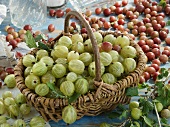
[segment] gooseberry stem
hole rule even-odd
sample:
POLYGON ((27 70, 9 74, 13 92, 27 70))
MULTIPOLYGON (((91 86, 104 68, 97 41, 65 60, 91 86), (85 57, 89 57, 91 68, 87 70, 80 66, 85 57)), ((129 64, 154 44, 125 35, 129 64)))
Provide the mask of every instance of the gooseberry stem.
POLYGON ((162 127, 161 124, 159 115, 156 107, 156 106, 154 101, 154 106, 156 113, 156 114, 158 121, 159 127, 162 127))
POLYGON ((121 125, 117 127, 124 127, 127 122, 131 120, 131 118, 129 118, 122 123, 121 124, 121 125))

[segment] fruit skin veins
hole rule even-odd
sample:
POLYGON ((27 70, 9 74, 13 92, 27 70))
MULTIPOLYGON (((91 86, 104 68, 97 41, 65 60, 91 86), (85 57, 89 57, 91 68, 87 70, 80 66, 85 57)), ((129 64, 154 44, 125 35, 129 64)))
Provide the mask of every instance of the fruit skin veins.
POLYGON ((135 127, 140 127, 140 124, 136 121, 133 123, 137 126, 135 127))
POLYGON ((33 74, 29 75, 25 78, 25 85, 30 89, 35 89, 35 88, 39 83, 40 85, 40 78, 37 76, 33 74))
POLYGON ((129 108, 131 110, 134 108, 138 108, 139 106, 139 102, 135 101, 132 101, 131 103, 130 101, 129 108))
POLYGON ((75 83, 75 92, 82 94, 86 94, 88 92, 89 84, 87 80, 83 78, 78 79, 75 83))
POLYGON ((141 110, 137 108, 133 108, 131 112, 131 115, 133 119, 138 120, 142 115, 142 111, 141 110))
POLYGON ((49 92, 49 87, 45 84, 38 84, 35 88, 35 92, 40 96, 44 96, 48 94, 49 92))
POLYGON ((3 102, 0 101, 0 115, 4 114, 5 112, 5 104, 4 106, 3 102))
POLYGON ((52 69, 52 74, 57 78, 62 78, 66 73, 66 67, 65 69, 64 65, 60 64, 55 64, 52 69))
POLYGON ((82 74, 84 72, 85 66, 83 62, 79 60, 71 60, 68 65, 69 70, 77 74, 82 74))
POLYGON ((34 116, 31 120, 29 125, 31 126, 29 127, 44 127, 45 125, 45 120, 40 116, 34 116))
POLYGON ((24 120, 20 119, 18 119, 14 122, 13 127, 18 127, 23 126, 21 127, 26 127, 26 122, 25 124, 24 120))
POLYGON ((68 124, 71 124, 75 122, 77 118, 77 112, 75 108, 73 106, 69 105, 65 107, 64 108, 62 111, 62 118, 64 121, 65 122, 68 124))
POLYGON ((60 86, 60 91, 66 96, 72 96, 73 95, 75 91, 75 87, 73 83, 70 81, 64 81, 60 86))
POLYGON ((104 122, 105 123, 101 123, 100 126, 101 127, 110 127, 110 125, 109 124, 104 122))
POLYGON ((170 118, 170 111, 168 109, 164 109, 160 112, 161 114, 160 113, 161 117, 166 118, 170 118))
POLYGON ((23 58, 23 62, 22 60, 24 66, 28 67, 29 66, 33 66, 33 65, 36 61, 35 57, 33 55, 29 54, 27 56, 26 54, 23 58))
POLYGON ((101 46, 102 50, 108 52, 112 50, 112 44, 109 42, 103 42, 101 46))
POLYGON ((45 74, 46 73, 48 69, 45 63, 40 61, 39 62, 34 64, 32 68, 33 75, 34 74, 38 76, 41 76, 45 74))
POLYGON ((163 108, 163 107, 162 103, 158 102, 157 104, 156 102, 156 107, 158 112, 160 112, 163 108))
POLYGON ((0 116, 0 124, 6 123, 6 117, 4 116, 0 116))
POLYGON ((9 74, 11 75, 7 75, 5 78, 4 82, 7 86, 9 88, 14 88, 16 86, 16 82, 14 74, 9 74))

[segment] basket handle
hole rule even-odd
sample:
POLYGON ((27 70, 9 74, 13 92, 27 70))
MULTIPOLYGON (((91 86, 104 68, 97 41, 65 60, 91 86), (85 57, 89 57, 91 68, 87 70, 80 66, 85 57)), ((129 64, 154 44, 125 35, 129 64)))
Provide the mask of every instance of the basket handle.
POLYGON ((72 15, 77 17, 83 24, 85 27, 87 31, 87 34, 91 41, 93 49, 95 61, 95 69, 96 67, 95 74, 96 74, 95 81, 100 81, 101 79, 101 71, 100 60, 99 49, 98 49, 96 37, 94 35, 90 26, 87 22, 83 17, 84 16, 76 11, 71 11, 67 13, 65 19, 64 27, 64 31, 65 33, 69 33, 69 22, 70 18, 72 15))

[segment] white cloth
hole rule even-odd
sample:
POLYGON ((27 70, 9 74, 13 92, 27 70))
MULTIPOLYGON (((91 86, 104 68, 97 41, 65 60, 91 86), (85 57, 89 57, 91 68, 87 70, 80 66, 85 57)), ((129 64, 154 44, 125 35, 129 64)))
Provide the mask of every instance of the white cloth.
POLYGON ((7 7, 5 5, 1 5, 0 3, 0 25, 4 19, 5 19, 7 11, 7 7))
POLYGON ((17 62, 15 56, 14 52, 11 51, 12 47, 13 46, 9 45, 8 46, 9 42, 6 42, 5 37, 5 35, 0 35, 0 66, 7 67, 11 67, 15 66, 17 62))

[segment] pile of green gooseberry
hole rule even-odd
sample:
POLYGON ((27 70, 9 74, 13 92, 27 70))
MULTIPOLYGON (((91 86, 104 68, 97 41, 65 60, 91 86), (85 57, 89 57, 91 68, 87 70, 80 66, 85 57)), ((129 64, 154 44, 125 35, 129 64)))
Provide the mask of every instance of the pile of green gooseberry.
MULTIPOLYGON (((35 56, 30 54, 25 55, 22 61, 25 68, 24 74, 25 80, 25 85, 30 89, 40 96, 49 96, 50 90, 47 83, 54 83, 56 88, 58 88, 64 95, 69 97, 73 95, 74 92, 82 94, 86 94, 90 90, 94 89, 93 80, 95 77, 95 66, 94 55, 92 45, 90 39, 83 41, 83 37, 79 34, 75 34, 70 38, 67 36, 62 36, 56 43, 53 49, 49 52, 43 49, 38 50, 35 56)), ((101 69, 101 73, 103 82, 113 85, 117 80, 121 78, 122 74, 126 73, 127 74, 134 71, 136 67, 136 62, 134 58, 137 56, 137 52, 135 48, 130 45, 130 41, 128 37, 123 35, 116 38, 111 34, 107 35, 103 38, 99 32, 94 32, 95 37, 96 37, 100 53, 101 69), (121 47, 119 51, 113 49, 114 46, 118 46, 121 47)))
MULTIPOLYGON (((79 93, 77 94, 83 95, 90 91, 95 91, 96 88, 93 82, 96 75, 95 72, 95 65, 93 47, 90 39, 84 40, 81 34, 75 34, 70 37, 66 36, 62 36, 59 40, 57 40, 53 48, 49 51, 42 49, 38 50, 35 55, 27 54, 23 57, 22 62, 25 67, 24 74, 25 81, 25 85, 34 92, 40 96, 52 98, 56 98, 53 92, 50 88, 48 84, 49 83, 53 84, 56 90, 59 91, 67 98, 71 97, 74 93, 79 93)), ((94 36, 96 37, 100 55, 100 60, 102 80, 105 83, 112 85, 118 80, 122 78, 122 75, 127 75, 135 70, 136 66, 136 62, 135 58, 137 57, 137 52, 135 48, 130 45, 130 41, 128 37, 124 35, 121 35, 117 37, 111 34, 109 34, 103 37, 100 32, 94 32, 94 36)), ((63 120, 67 123, 73 123, 76 119, 76 117, 71 121, 64 118, 64 116, 73 116, 68 114, 73 111, 76 115, 76 111, 73 106, 69 105, 67 107, 70 111, 65 112, 63 116, 63 120)))
MULTIPOLYGON (((14 98, 13 95, 11 91, 6 91, 2 94, 2 98, 0 98, 0 127, 11 127, 11 126, 8 122, 9 119, 14 119, 15 121, 12 126, 13 127, 26 127, 27 124, 25 122, 22 118, 27 115, 31 112, 31 106, 26 103, 26 99, 24 95, 21 93, 17 94, 16 98, 15 96, 14 98)), ((35 116, 30 120, 29 125, 31 127, 41 127, 39 126, 43 127, 45 126, 45 122, 43 118, 39 116, 35 116)))

